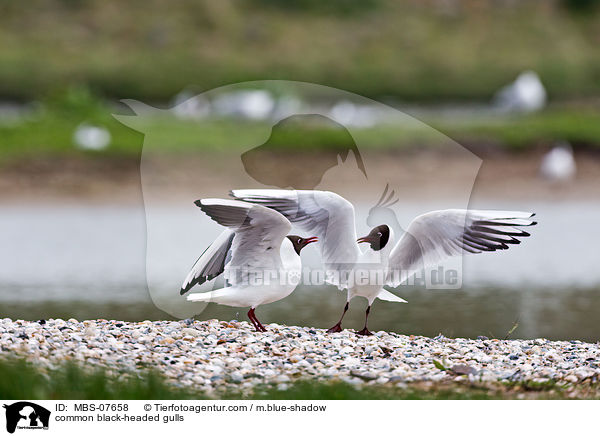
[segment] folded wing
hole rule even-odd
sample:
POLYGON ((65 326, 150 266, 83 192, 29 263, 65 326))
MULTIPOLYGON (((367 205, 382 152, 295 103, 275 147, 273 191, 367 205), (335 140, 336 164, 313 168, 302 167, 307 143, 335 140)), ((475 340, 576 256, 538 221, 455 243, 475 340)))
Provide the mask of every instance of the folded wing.
POLYGON ((510 245, 520 243, 519 238, 531 236, 519 227, 536 225, 531 219, 535 214, 528 212, 472 210, 451 209, 429 212, 414 219, 409 226, 407 231, 399 241, 390 254, 389 265, 388 284, 396 287, 413 274, 421 269, 433 266, 447 258, 460 255, 464 253, 477 253, 508 249, 510 245))

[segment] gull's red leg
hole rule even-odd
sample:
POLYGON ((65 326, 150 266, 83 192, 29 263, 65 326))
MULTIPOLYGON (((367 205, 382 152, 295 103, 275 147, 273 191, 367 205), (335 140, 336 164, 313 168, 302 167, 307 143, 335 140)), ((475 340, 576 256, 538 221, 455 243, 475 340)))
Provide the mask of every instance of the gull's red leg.
POLYGON ((252 322, 256 330, 262 332, 266 332, 267 330, 261 323, 258 319, 255 314, 255 309, 251 308, 248 313, 248 316, 252 322))
POLYGON ((357 332, 358 335, 368 336, 373 334, 373 333, 369 331, 367 324, 368 324, 368 319, 370 311, 371 306, 369 305, 366 310, 365 326, 364 327, 362 330, 357 332))
POLYGON ((248 311, 247 315, 255 329, 257 330, 255 331, 261 331, 257 323, 254 312, 254 308, 252 308, 248 311))
POLYGON ((256 322, 257 322, 258 326, 262 332, 266 332, 267 330, 262 324, 258 318, 254 314, 255 318, 256 322))
POLYGON ((337 324, 334 325, 334 326, 327 330, 327 333, 332 333, 341 332, 342 330, 341 324, 344 317, 349 307, 349 302, 346 302, 343 313, 340 319, 337 324))

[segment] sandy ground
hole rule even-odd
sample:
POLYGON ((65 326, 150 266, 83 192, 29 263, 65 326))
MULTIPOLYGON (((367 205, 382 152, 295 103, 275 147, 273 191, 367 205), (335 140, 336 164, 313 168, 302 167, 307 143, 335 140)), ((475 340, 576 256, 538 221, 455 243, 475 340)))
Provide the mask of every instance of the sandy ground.
MULTIPOLYGON (((356 171, 340 171, 327 179, 327 188, 341 193, 350 186, 360 194, 371 195, 373 183, 383 188, 388 182, 400 199, 419 199, 434 200, 451 197, 455 193, 473 185, 472 202, 484 202, 489 199, 527 201, 596 200, 600 191, 600 155, 581 151, 576 157, 578 171, 575 179, 566 183, 551 183, 539 176, 540 152, 513 154, 499 152, 489 153, 482 157, 481 166, 477 174, 477 161, 457 155, 428 151, 416 153, 379 152, 369 157, 368 183, 364 183, 356 171)), ((2 169, 0 175, 0 201, 7 203, 19 203, 64 201, 124 204, 139 204, 142 198, 142 187, 139 161, 130 158, 118 161, 111 159, 71 159, 56 161, 33 161, 2 169)), ((144 187, 152 186, 152 195, 167 203, 182 198, 195 198, 200 193, 205 196, 224 196, 229 189, 243 187, 261 187, 260 183, 250 180, 247 174, 231 168, 231 162, 239 162, 239 156, 214 155, 205 159, 193 158, 144 158, 144 175, 152 174, 144 180, 144 187)), ((288 176, 283 182, 306 188, 311 186, 302 177, 302 168, 309 168, 314 162, 310 156, 297 155, 293 156, 272 156, 266 164, 267 171, 288 176)))

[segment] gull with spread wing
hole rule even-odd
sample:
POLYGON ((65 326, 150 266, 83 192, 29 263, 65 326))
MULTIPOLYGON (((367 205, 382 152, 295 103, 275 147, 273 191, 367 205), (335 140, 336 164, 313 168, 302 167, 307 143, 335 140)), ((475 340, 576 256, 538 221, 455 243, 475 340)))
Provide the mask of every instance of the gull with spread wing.
POLYGON ((247 315, 257 331, 267 331, 256 317, 255 310, 259 305, 266 304, 285 298, 296 288, 301 276, 301 265, 300 252, 307 245, 317 241, 317 237, 305 238, 288 234, 292 227, 289 221, 280 213, 267 207, 229 199, 202 199, 194 203, 212 219, 227 228, 205 251, 192 267, 181 288, 181 295, 185 294, 194 286, 211 280, 221 275, 225 277, 226 287, 208 292, 188 294, 187 300, 194 302, 211 302, 236 307, 251 307, 247 315))
POLYGON ((368 235, 357 239, 355 224, 355 213, 353 205, 338 194, 327 191, 252 189, 243 189, 230 192, 234 198, 274 209, 305 231, 314 233, 319 238, 322 258, 325 268, 327 282, 347 291, 347 300, 341 318, 328 332, 340 332, 343 318, 353 297, 362 296, 368 300, 364 328, 357 334, 369 336, 368 321, 371 306, 376 298, 396 302, 407 302, 401 298, 384 289, 385 285, 396 287, 416 272, 435 265, 445 259, 465 253, 477 253, 507 249, 512 244, 520 244, 519 238, 531 235, 518 227, 536 225, 530 218, 535 215, 529 212, 451 209, 428 212, 415 218, 410 224, 406 232, 396 242, 393 230, 386 224, 377 225, 368 235), (359 243, 366 243, 370 246, 364 252, 359 249, 359 243))

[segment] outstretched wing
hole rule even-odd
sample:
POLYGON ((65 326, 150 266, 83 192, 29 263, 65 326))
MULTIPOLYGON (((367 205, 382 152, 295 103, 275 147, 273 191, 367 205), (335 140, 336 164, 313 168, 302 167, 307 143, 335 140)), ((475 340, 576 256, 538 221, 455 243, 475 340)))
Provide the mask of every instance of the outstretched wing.
MULTIPOLYGON (((355 213, 353 205, 348 201, 337 194, 327 191, 297 190, 245 189, 231 191, 231 195, 235 198, 245 201, 266 206, 281 213, 291 222, 297 225, 306 232, 319 238, 322 257, 326 269, 336 271, 346 270, 357 262, 360 251, 356 242, 355 213)), ((330 276, 329 282, 341 286, 334 276, 330 276)))
POLYGON ((280 248, 283 240, 291 229, 291 224, 283 215, 274 210, 262 206, 234 200, 220 199, 205 199, 195 202, 207 215, 220 224, 229 228, 234 234, 231 246, 231 259, 225 266, 224 272, 228 281, 231 285, 246 281, 246 275, 260 270, 277 269, 281 266, 280 248))
POLYGON ((230 230, 224 230, 217 238, 202 254, 194 264, 191 270, 185 280, 181 288, 180 294, 183 295, 187 292, 194 286, 211 280, 223 273, 226 265, 231 260, 231 247, 234 236, 234 232, 230 230))
POLYGON ((535 214, 529 212, 450 209, 452 210, 431 211, 414 219, 409 226, 407 231, 390 253, 389 265, 388 284, 392 286, 397 286, 417 271, 434 265, 447 258, 467 253, 477 253, 508 249, 510 244, 517 244, 521 242, 518 238, 531 236, 519 227, 536 225, 531 219, 535 214))

